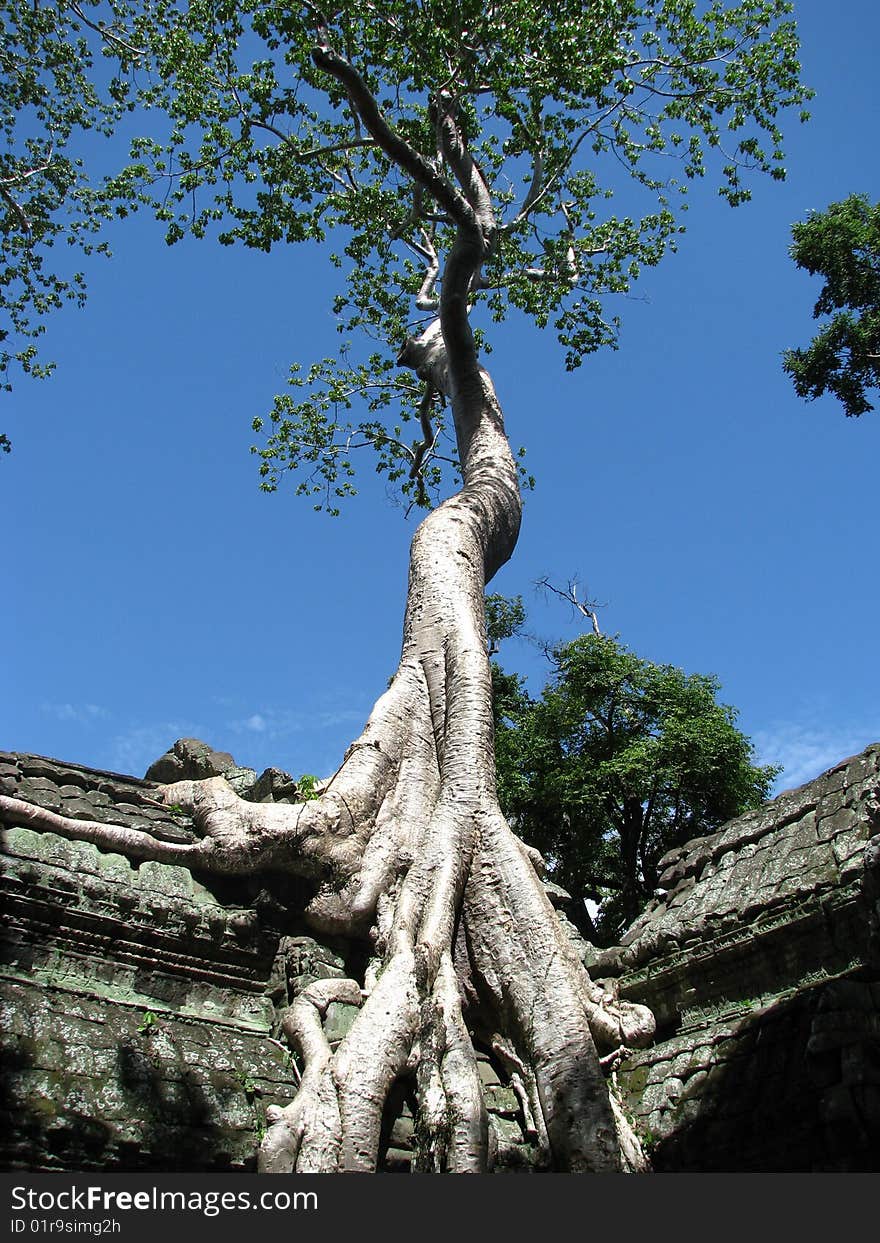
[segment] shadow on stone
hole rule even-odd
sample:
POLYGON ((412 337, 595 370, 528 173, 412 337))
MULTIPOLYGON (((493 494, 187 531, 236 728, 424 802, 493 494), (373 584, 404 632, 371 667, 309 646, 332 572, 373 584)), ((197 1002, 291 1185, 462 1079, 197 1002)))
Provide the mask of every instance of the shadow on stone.
POLYGON ((858 978, 829 982, 775 1003, 729 1024, 727 1034, 678 1075, 667 1072, 662 1083, 671 1131, 663 1138, 650 1137, 652 1162, 657 1172, 866 1172, 880 1170, 880 1044, 870 1021, 877 984, 858 978))
MULTIPOLYGON (((140 1142, 125 1144, 125 1169, 131 1171, 192 1172, 206 1170, 218 1171, 230 1166, 233 1159, 226 1128, 217 1120, 237 1107, 251 1109, 253 1101, 244 1106, 233 1098, 247 1097, 246 1086, 220 1071, 212 1075, 210 1084, 198 1081, 192 1071, 175 1059, 171 1049, 164 1047, 161 1057, 149 1049, 151 1037, 148 1031, 143 1038, 145 1048, 138 1047, 132 1039, 120 1043, 117 1056, 119 1086, 139 1121, 140 1142)), ((173 1043, 165 1037, 165 1047, 173 1043)))
POLYGON ((39 1041, 28 1037, 9 1035, 15 1043, 0 1049, 0 1127, 5 1138, 1 1168, 8 1170, 16 1169, 103 1168, 106 1153, 112 1137, 111 1128, 88 1113, 61 1107, 52 1090, 52 1077, 34 1065, 39 1041), (24 1097, 15 1093, 12 1084, 28 1078, 32 1086, 24 1097))

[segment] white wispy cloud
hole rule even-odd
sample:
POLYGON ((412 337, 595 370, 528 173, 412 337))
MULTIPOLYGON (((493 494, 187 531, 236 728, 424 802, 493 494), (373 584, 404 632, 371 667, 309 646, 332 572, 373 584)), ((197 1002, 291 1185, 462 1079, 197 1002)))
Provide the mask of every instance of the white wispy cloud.
POLYGON ((90 703, 80 704, 44 702, 41 706, 41 712, 59 721, 86 724, 109 718, 110 714, 108 710, 99 705, 90 703))
POLYGON ((880 740, 880 719, 862 726, 849 726, 810 722, 782 721, 771 724, 767 729, 756 732, 752 737, 760 763, 782 764, 783 771, 774 784, 774 793, 798 786, 813 779, 842 760, 861 751, 870 744, 880 740))
POLYGON ((298 709, 275 708, 263 706, 258 710, 237 716, 227 722, 228 729, 235 734, 259 733, 269 739, 278 739, 308 731, 312 732, 347 726, 358 728, 365 724, 366 714, 363 709, 327 710, 310 711, 298 709))
POLYGON ((342 707, 322 705, 290 707, 279 707, 263 703, 258 706, 246 705, 233 717, 227 717, 222 733, 227 738, 222 748, 230 750, 238 762, 253 767, 258 771, 270 765, 295 773, 308 771, 325 777, 336 770, 347 747, 361 731, 369 714, 370 706, 342 707))
POLYGON ((294 711, 263 707, 255 711, 248 711, 227 720, 226 727, 235 735, 259 733, 269 739, 277 738, 302 731, 308 727, 308 719, 305 714, 294 711))

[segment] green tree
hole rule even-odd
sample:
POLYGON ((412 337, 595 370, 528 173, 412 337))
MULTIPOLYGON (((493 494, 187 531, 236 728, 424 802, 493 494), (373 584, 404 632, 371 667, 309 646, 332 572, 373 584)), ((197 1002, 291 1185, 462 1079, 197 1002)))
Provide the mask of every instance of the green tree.
POLYGON ((265 249, 302 241, 327 242, 341 343, 339 356, 293 372, 268 421, 258 454, 263 485, 271 490, 291 471, 318 507, 334 511, 352 490, 353 451, 363 445, 413 502, 427 507, 448 466, 459 488, 428 515, 413 536, 401 665, 335 777, 317 797, 294 806, 244 803, 220 780, 170 785, 163 797, 191 811, 198 838, 188 846, 67 819, 1 798, 0 814, 140 856, 221 873, 297 872, 315 885, 305 916, 317 931, 363 940, 370 969, 360 978, 327 982, 287 1010, 284 1031, 306 1060, 301 1084, 289 1107, 273 1112, 260 1152, 263 1170, 374 1170, 384 1103, 398 1078, 411 1075, 419 1103, 419 1170, 483 1170, 488 1159, 486 1112, 474 1049, 475 1035, 502 1050, 523 1081, 554 1169, 607 1170, 639 1167, 638 1148, 604 1078, 597 1050, 650 1039, 651 1019, 641 1008, 611 1002, 587 977, 559 927, 528 852, 502 816, 496 794, 490 669, 486 651, 484 586, 514 551, 521 518, 518 468, 481 350, 512 309, 557 333, 569 368, 617 335, 609 301, 674 246, 683 183, 710 171, 732 205, 747 199, 750 169, 782 177, 779 111, 802 102, 796 33, 784 0, 559 0, 553 3, 426 0, 371 5, 345 0, 325 10, 257 0, 144 0, 134 6, 125 42, 142 50, 132 88, 139 107, 132 162, 95 191, 107 210, 152 205, 172 240, 215 230, 221 242, 265 249), (360 1007, 350 1033, 331 1054, 317 1015, 334 998, 360 1007))
POLYGON ((826 321, 806 348, 785 351, 783 369, 791 376, 798 395, 811 401, 827 392, 838 398, 847 416, 857 416, 874 409, 867 393, 880 387, 880 203, 872 205, 866 195, 855 194, 821 212, 815 212, 792 228, 793 243, 790 252, 797 266, 825 280, 813 312, 814 319, 826 321))
POLYGON ((494 655, 503 641, 512 637, 520 632, 525 621, 526 613, 521 597, 506 597, 496 593, 485 596, 486 627, 489 655, 494 655))
POLYGON ((592 633, 551 649, 554 675, 538 700, 530 699, 518 678, 495 669, 498 774, 500 803, 522 837, 546 856, 552 878, 576 898, 574 918, 591 940, 611 944, 644 907, 658 883, 658 861, 673 846, 716 829, 722 822, 764 801, 778 768, 755 765, 752 744, 735 726, 736 711, 716 701, 720 687, 716 678, 641 659, 614 638, 592 633), (600 905, 593 922, 583 905, 584 898, 600 905))

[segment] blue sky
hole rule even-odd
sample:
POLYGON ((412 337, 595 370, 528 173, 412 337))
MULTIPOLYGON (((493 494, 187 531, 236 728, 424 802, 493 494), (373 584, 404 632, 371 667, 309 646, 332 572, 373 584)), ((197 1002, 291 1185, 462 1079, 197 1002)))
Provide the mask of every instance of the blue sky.
MULTIPOLYGON (((89 306, 55 316, 45 342, 59 369, 50 381, 19 384, 1 414, 16 451, 0 463, 4 574, 0 627, 4 672, 0 694, 0 748, 31 751, 139 775, 177 736, 198 735, 247 765, 325 774, 335 768, 397 663, 412 519, 387 500, 382 483, 363 473, 361 494, 332 521, 286 491, 268 497, 258 492, 250 426, 282 386, 289 363, 325 356, 336 344, 323 256, 303 249, 263 256, 196 242, 166 249, 159 229, 145 219, 114 230, 112 260, 91 265, 89 306)), ((520 546, 491 589, 525 596, 532 629, 548 637, 572 637, 581 629, 564 606, 535 596, 532 584, 544 574, 561 583, 574 575, 602 605, 601 624, 647 658, 717 675, 764 760, 785 763, 782 787, 803 781, 880 736, 878 669, 877 481, 880 412, 847 421, 830 399, 807 405, 796 398, 780 368, 781 351, 809 339, 817 286, 788 259, 790 223, 856 190, 880 199, 876 143, 880 9, 873 0, 799 2, 805 80, 817 90, 809 125, 788 124, 787 182, 756 184, 754 202, 733 212, 707 188, 695 193, 681 248, 621 303, 622 344, 567 374, 554 341, 517 324, 496 335, 490 363, 514 444, 525 444, 538 489, 528 496, 520 546)), ((542 657, 514 640, 501 652, 504 664, 543 684, 542 657)))

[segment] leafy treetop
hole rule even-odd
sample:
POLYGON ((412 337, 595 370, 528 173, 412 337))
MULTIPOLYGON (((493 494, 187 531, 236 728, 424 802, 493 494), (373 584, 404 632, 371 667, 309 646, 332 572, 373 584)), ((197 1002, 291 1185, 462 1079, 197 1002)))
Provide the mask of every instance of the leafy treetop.
POLYGON ((519 633, 524 625, 526 614, 521 596, 506 597, 496 592, 485 596, 486 631, 490 657, 494 655, 503 641, 519 633))
POLYGON ((486 259, 472 296, 498 322, 514 307, 557 332, 569 368, 602 344, 615 344, 618 324, 605 303, 674 246, 684 185, 713 165, 723 194, 734 206, 748 198, 747 172, 784 176, 778 113, 809 96, 799 82, 798 43, 787 0, 582 0, 337 3, 325 9, 252 0, 92 0, 46 6, 11 0, 12 86, 3 103, 12 107, 27 82, 34 98, 21 123, 35 122, 40 139, 7 129, 3 234, 18 262, 18 335, 36 332, 25 314, 46 309, 38 287, 47 280, 44 249, 62 237, 81 239, 107 216, 148 204, 165 224, 169 242, 217 228, 219 240, 267 251, 279 243, 339 238, 333 260, 345 276, 334 306, 342 339, 339 356, 290 373, 290 390, 276 399, 267 440, 260 452, 264 488, 272 489, 287 469, 301 472, 299 488, 332 510, 352 488, 351 450, 367 443, 379 453, 379 466, 420 504, 439 479, 442 443, 433 434, 428 454, 404 442, 403 427, 386 425, 386 409, 402 405, 401 421, 425 416, 420 388, 396 364, 394 351, 413 329, 413 311, 430 314, 454 230, 478 204, 486 259), (74 153, 79 130, 110 125, 133 105, 151 126, 131 144, 131 163, 94 190, 86 187, 74 153), (349 343, 355 329, 364 329, 377 348, 358 351, 349 343), (635 184, 625 215, 613 211, 613 197, 635 184), (99 56, 110 61, 101 97, 93 64, 99 56), (56 180, 46 203, 37 204, 32 188, 56 180))
POLYGON ((812 400, 828 392, 839 398, 847 416, 858 416, 875 408, 868 399, 869 390, 880 388, 880 203, 872 205, 867 196, 855 194, 793 226, 791 254, 798 267, 825 279, 812 317, 826 320, 807 348, 789 350, 784 353, 784 370, 791 376, 798 396, 812 400))
POLYGON ((616 639, 591 633, 550 650, 555 673, 538 700, 531 699, 518 678, 493 665, 499 798, 517 832, 546 855, 553 877, 579 901, 575 917, 591 938, 608 944, 640 913, 657 885, 659 859, 674 846, 709 831, 765 799, 778 768, 755 765, 752 743, 735 727, 735 710, 717 702, 718 679, 641 659, 616 639), (594 927, 583 909, 584 897, 600 904, 594 927))

